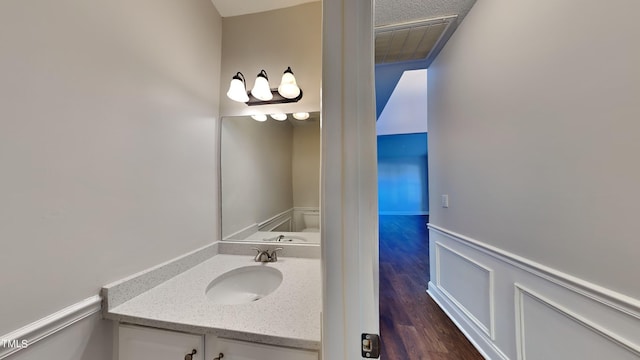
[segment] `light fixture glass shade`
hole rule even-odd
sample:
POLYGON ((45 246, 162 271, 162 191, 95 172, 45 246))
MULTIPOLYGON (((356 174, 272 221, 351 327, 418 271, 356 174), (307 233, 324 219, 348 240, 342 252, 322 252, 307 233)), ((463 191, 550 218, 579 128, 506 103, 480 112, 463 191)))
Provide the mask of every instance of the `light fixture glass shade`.
POLYGON ((271 114, 270 116, 275 120, 279 121, 283 121, 287 119, 287 114, 283 113, 277 113, 275 114, 271 114))
POLYGON ((273 96, 271 92, 270 86, 268 82, 268 78, 265 70, 262 70, 257 76, 255 81, 254 86, 251 91, 251 94, 256 98, 263 101, 267 101, 272 100, 273 96))
POLYGON ((283 74, 281 82, 278 88, 278 93, 285 98, 290 99, 294 99, 300 95, 300 89, 297 85, 295 77, 290 67, 288 67, 283 74))
POLYGON ((307 112, 296 112, 298 113, 293 113, 293 117, 298 120, 305 120, 309 118, 310 116, 311 115, 307 112))
POLYGON ((263 122, 267 120, 267 116, 264 114, 255 114, 250 116, 256 121, 263 122))
POLYGON ((227 95, 229 99, 239 102, 248 102, 249 98, 247 94, 244 78, 243 74, 239 72, 232 78, 227 95))

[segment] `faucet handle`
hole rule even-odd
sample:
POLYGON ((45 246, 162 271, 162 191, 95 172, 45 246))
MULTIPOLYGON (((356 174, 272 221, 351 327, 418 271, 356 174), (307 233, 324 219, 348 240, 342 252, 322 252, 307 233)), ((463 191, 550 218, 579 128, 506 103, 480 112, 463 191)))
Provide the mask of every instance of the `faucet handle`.
POLYGON ((283 250, 282 246, 277 248, 273 249, 270 255, 270 261, 273 262, 277 262, 278 258, 277 257, 277 252, 283 250))
POLYGON ((264 251, 256 247, 251 247, 251 249, 256 251, 257 253, 254 259, 255 262, 259 262, 261 261, 261 257, 264 252, 264 251))

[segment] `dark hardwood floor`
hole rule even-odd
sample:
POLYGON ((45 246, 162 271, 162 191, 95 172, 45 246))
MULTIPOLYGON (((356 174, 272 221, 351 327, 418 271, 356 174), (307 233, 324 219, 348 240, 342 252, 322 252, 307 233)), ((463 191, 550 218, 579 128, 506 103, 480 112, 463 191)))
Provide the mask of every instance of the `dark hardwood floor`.
POLYGON ((382 345, 381 358, 387 360, 419 360, 423 359, 444 360, 474 360, 483 358, 426 292, 429 279, 429 245, 427 228, 428 216, 408 216, 380 215, 380 326, 382 345))

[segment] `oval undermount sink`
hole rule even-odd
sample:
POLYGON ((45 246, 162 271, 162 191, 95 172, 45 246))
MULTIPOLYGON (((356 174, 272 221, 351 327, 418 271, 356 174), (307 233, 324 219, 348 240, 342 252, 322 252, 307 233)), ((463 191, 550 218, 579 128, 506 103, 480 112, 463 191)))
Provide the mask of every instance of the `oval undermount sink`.
POLYGON ((206 288, 206 296, 212 301, 219 304, 237 304, 248 303, 260 300, 277 289, 281 283, 283 278, 282 274, 279 270, 265 266, 248 266, 235 269, 225 273, 214 279, 206 288))

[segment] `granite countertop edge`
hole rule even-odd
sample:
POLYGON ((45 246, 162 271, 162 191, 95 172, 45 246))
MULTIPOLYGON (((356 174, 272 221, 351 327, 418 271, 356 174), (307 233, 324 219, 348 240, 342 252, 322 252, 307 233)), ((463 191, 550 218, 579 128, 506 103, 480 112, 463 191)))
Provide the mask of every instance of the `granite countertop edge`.
MULTIPOLYGON (((245 256, 218 254, 189 270, 152 288, 117 306, 103 309, 103 318, 118 322, 201 335, 211 334, 218 337, 277 346, 319 351, 321 347, 319 331, 306 331, 298 337, 294 335, 298 332, 282 331, 282 324, 287 328, 309 325, 319 330, 321 302, 308 304, 304 300, 311 293, 320 297, 321 292, 309 289, 322 286, 319 277, 319 259, 290 259, 291 263, 285 258, 281 259, 282 264, 274 263, 269 265, 279 268, 289 279, 282 294, 272 299, 266 298, 261 301, 263 308, 250 308, 246 310, 250 314, 258 313, 265 314, 260 310, 269 309, 264 320, 268 325, 272 322, 281 323, 272 329, 261 324, 252 327, 253 322, 247 322, 247 313, 242 314, 237 320, 232 316, 215 323, 202 323, 194 316, 198 315, 198 310, 205 311, 211 307, 199 294, 204 295, 203 291, 197 290, 207 281, 220 274, 236 268, 254 264, 246 262, 245 256), (298 261, 313 261, 318 263, 317 276, 310 276, 311 280, 302 277, 297 269, 298 261), (296 309, 289 301, 286 307, 281 306, 282 299, 292 295, 298 302, 296 309), (183 319, 179 310, 171 310, 178 305, 188 309, 196 309, 195 312, 187 310, 183 319), (317 319, 317 324, 308 324, 309 320, 313 323, 317 319)), ((307 262, 302 267, 306 269, 314 265, 307 262)), ((214 313, 221 314, 222 309, 216 309, 214 313)), ((232 314, 238 314, 240 310, 233 310, 232 314)))

